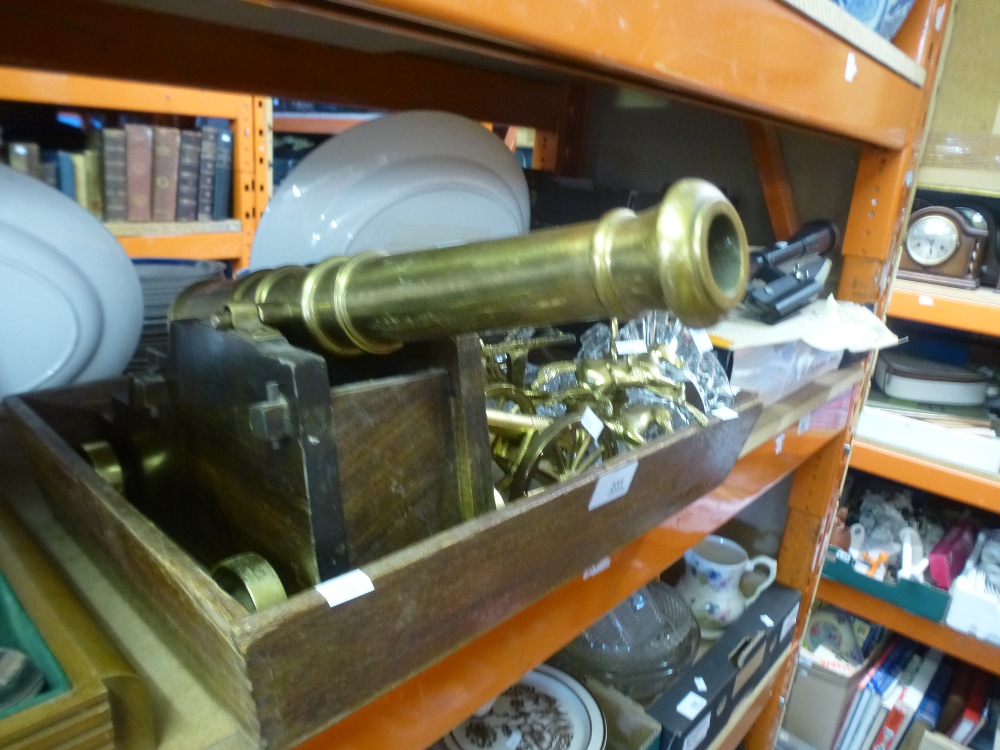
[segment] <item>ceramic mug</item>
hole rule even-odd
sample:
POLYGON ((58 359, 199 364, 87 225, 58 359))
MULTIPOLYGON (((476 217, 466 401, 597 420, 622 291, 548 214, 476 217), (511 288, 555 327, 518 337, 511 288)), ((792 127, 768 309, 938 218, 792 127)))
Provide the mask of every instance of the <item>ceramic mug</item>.
POLYGON ((699 624, 703 638, 718 637, 723 629, 740 617, 748 605, 756 600, 759 595, 774 582, 778 563, 772 557, 758 556, 751 559, 743 548, 734 541, 712 534, 684 554, 686 570, 677 588, 689 603, 699 624), (768 575, 750 597, 744 597, 740 589, 740 583, 744 575, 758 567, 766 568, 768 575))

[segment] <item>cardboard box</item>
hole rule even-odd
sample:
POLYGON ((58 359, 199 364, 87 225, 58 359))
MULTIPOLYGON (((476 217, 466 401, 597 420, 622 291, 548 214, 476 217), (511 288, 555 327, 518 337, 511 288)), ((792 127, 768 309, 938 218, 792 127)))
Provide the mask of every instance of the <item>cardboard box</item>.
POLYGON ((734 706, 749 693, 790 643, 798 614, 801 595, 797 590, 774 584, 760 595, 737 622, 730 626, 708 652, 646 711, 662 725, 660 750, 697 750, 708 745, 725 725, 734 706))

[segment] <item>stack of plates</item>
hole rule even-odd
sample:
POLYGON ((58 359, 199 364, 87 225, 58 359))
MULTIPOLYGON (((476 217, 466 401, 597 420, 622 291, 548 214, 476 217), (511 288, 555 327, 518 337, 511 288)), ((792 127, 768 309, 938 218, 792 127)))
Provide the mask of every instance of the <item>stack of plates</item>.
POLYGON ((149 350, 154 349, 165 352, 168 344, 168 316, 171 304, 181 291, 192 284, 207 279, 221 279, 225 272, 225 264, 218 261, 160 259, 138 259, 133 262, 141 284, 144 307, 143 325, 137 349, 127 368, 128 372, 135 372, 148 367, 149 350))
POLYGON ((120 243, 84 207, 41 181, 0 165, 0 322, 0 396, 119 376, 134 351, 141 327, 142 306, 139 283, 131 263, 120 243))

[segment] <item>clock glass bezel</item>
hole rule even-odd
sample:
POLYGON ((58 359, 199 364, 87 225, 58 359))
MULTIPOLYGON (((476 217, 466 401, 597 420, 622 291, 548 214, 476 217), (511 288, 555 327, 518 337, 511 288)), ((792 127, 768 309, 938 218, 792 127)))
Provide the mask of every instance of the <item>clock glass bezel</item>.
POLYGON ((920 218, 912 224, 907 233, 905 243, 906 251, 913 261, 924 267, 933 267, 942 265, 953 257, 961 245, 961 232, 954 220, 942 214, 932 214, 920 218), (928 236, 927 225, 934 223, 948 228, 953 235, 954 239, 953 245, 946 254, 938 258, 929 258, 920 250, 914 250, 917 232, 920 231, 925 242, 928 236))

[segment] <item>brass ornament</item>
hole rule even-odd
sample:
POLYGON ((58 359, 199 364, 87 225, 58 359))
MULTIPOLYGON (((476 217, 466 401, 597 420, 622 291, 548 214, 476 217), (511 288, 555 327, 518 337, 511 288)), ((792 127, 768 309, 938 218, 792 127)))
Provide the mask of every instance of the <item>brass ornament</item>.
POLYGON ((257 553, 245 552, 226 558, 215 565, 211 572, 212 577, 221 588, 229 594, 250 613, 275 605, 287 599, 285 590, 277 574, 267 560, 257 553))

